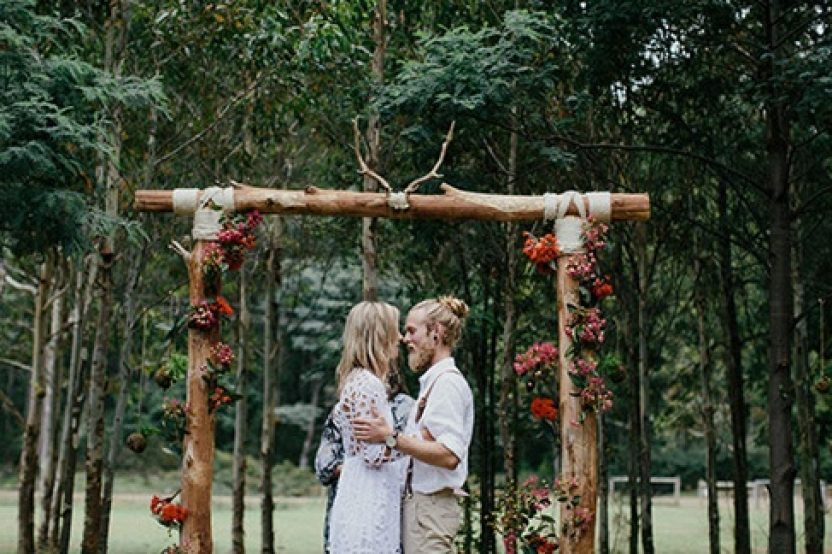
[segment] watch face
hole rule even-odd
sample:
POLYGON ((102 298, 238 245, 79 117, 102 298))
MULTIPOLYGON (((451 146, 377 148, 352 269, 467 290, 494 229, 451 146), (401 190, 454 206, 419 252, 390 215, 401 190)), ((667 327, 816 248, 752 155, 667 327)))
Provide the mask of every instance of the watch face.
POLYGON ((385 441, 386 445, 390 448, 394 448, 396 446, 397 442, 397 438, 395 435, 391 435, 386 437, 385 441))

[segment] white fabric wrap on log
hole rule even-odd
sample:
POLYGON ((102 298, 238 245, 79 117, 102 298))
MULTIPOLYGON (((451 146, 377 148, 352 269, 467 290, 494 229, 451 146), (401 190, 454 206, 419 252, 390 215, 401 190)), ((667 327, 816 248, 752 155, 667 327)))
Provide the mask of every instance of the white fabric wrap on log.
POLYGON ((611 196, 609 192, 592 192, 586 194, 589 206, 589 215, 581 194, 575 191, 567 191, 561 194, 544 193, 544 220, 555 220, 555 233, 562 253, 577 253, 583 251, 582 230, 584 221, 590 214, 595 220, 609 222, 611 214, 611 196), (577 209, 579 216, 567 216, 566 213, 573 202, 577 209))
POLYGON ((174 189, 173 194, 173 202, 174 212, 180 214, 194 214, 194 222, 192 230, 192 236, 194 240, 216 240, 218 231, 221 229, 220 220, 224 212, 234 211, 234 189, 230 187, 223 188, 217 187, 210 187, 205 189, 174 189))

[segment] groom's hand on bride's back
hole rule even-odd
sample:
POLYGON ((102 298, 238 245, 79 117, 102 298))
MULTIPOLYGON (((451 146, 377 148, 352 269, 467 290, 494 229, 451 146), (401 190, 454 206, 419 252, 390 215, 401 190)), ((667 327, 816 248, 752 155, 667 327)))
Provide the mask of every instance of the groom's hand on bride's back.
POLYGON ((384 442, 386 437, 393 433, 393 429, 388 425, 386 420, 378 413, 374 406, 372 409, 372 417, 368 418, 356 418, 353 422, 353 428, 356 438, 361 441, 372 443, 380 443, 384 442))

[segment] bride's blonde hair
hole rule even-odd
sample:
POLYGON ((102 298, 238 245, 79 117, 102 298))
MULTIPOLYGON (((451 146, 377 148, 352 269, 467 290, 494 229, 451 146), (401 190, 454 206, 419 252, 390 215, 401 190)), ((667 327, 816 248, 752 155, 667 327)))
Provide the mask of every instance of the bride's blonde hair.
POLYGON ((347 316, 343 333, 343 348, 341 358, 337 368, 338 388, 340 392, 349 374, 356 368, 366 368, 375 374, 385 384, 394 360, 390 352, 397 352, 391 347, 399 341, 399 310, 390 304, 373 301, 364 301, 355 305, 347 316))

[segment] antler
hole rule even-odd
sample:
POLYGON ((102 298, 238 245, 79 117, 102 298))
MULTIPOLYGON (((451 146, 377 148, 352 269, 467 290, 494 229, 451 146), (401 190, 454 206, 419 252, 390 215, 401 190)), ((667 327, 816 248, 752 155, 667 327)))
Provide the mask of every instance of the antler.
POLYGON ((360 167, 359 173, 363 175, 367 175, 375 179, 382 187, 386 189, 388 193, 392 193, 392 188, 386 180, 368 167, 361 154, 360 147, 360 134, 358 124, 358 118, 353 118, 354 142, 354 149, 358 163, 360 167))
POLYGON ((443 162, 448 146, 452 139, 455 125, 455 121, 452 121, 445 139, 442 145, 440 155, 438 160, 430 172, 423 176, 414 180, 405 187, 404 194, 408 194, 413 192, 424 182, 434 178, 440 178, 443 176, 437 172, 443 162))

